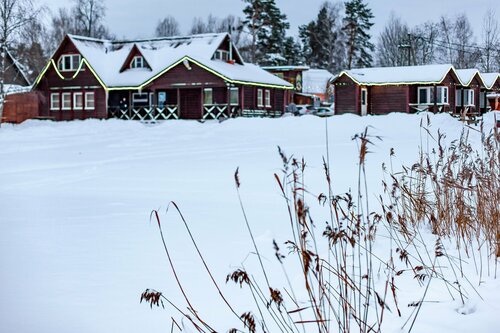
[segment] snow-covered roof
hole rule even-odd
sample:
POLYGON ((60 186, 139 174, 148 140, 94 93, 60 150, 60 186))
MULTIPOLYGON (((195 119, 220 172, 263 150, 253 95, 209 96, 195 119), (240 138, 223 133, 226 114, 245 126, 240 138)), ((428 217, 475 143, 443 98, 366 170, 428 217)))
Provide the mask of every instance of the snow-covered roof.
POLYGON ((480 73, 480 74, 487 89, 491 89, 497 80, 500 79, 500 73, 480 73))
POLYGON ((440 84, 450 70, 454 70, 453 66, 449 64, 439 65, 408 66, 394 67, 384 67, 372 68, 354 69, 341 72, 338 77, 346 75, 360 85, 409 84, 423 83, 428 84, 440 84))
POLYGON ((333 76, 334 75, 327 70, 321 69, 310 69, 303 72, 303 80, 302 84, 303 88, 302 91, 305 93, 322 93, 322 94, 326 93, 328 81, 332 79, 333 76))
POLYGON ((480 74, 478 69, 457 69, 456 72, 457 75, 464 86, 466 86, 470 85, 471 81, 472 81, 476 74, 480 74))
POLYGON ((109 88, 132 87, 142 87, 169 69, 187 59, 214 72, 225 79, 239 83, 250 83, 271 85, 288 88, 292 87, 289 83, 252 64, 232 64, 212 58, 215 52, 228 36, 228 33, 211 33, 179 37, 171 37, 143 40, 121 41, 113 41, 89 38, 80 36, 68 35, 72 42, 102 81, 109 88), (120 71, 123 65, 135 45, 138 48, 151 68, 139 68, 120 71))
POLYGON ((301 71, 310 69, 310 67, 306 66, 263 66, 262 68, 269 71, 294 71, 299 70, 301 71))

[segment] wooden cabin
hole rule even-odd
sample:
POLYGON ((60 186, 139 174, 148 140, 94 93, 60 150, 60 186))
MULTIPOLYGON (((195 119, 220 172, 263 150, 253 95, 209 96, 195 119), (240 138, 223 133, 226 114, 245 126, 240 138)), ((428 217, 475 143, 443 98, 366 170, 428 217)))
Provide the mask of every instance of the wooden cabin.
POLYGON ((215 119, 233 117, 241 115, 265 115, 278 116, 284 112, 289 92, 294 88, 291 84, 252 64, 245 63, 227 33, 221 33, 127 41, 111 41, 71 35, 67 35, 35 82, 34 89, 45 97, 39 116, 60 120, 115 117, 121 119, 144 120, 188 119, 215 119))
POLYGON ((486 98, 488 102, 488 107, 494 110, 500 110, 500 73, 480 73, 486 88, 485 90, 486 98))
POLYGON ((480 115, 486 112, 488 103, 486 97, 486 88, 479 70, 475 69, 458 69, 456 72, 462 84, 456 87, 456 94, 455 103, 456 107, 454 111, 457 114, 466 115, 464 114, 475 115, 480 115))
POLYGON ((333 102, 333 95, 329 94, 329 83, 333 76, 330 72, 324 69, 312 69, 306 66, 270 66, 262 68, 294 85, 294 93, 288 102, 298 104, 309 104, 311 105, 323 103, 329 103, 333 102))
POLYGON ((461 81, 452 65, 427 65, 423 66, 411 66, 355 69, 341 72, 332 82, 335 90, 335 114, 352 113, 360 115, 375 114, 384 114, 395 112, 413 113, 422 111, 439 112, 456 112, 456 90, 465 86, 461 81))

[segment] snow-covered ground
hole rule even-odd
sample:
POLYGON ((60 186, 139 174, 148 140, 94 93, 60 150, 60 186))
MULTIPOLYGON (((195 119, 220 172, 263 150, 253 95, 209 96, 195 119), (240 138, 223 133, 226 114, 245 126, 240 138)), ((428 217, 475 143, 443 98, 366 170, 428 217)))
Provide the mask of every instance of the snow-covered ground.
MULTIPOLYGON (((216 278, 242 314, 252 302, 241 297, 248 294, 233 285, 224 285, 226 273, 256 258, 247 257, 252 249, 237 198, 233 175, 239 166, 242 198, 258 244, 264 250, 265 264, 271 268, 276 262, 272 256, 272 239, 281 244, 290 237, 286 208, 273 176, 283 166, 276 147, 280 145, 287 154, 305 158, 308 165, 306 184, 315 193, 326 191, 321 158, 326 155, 325 129, 328 125, 331 166, 335 193, 344 193, 357 185, 357 148, 352 136, 369 126, 369 133, 383 137, 371 150, 368 160, 368 188, 375 195, 381 193, 382 163, 388 162, 390 149, 395 148, 394 167, 413 163, 423 134, 418 124, 424 115, 391 114, 377 117, 338 116, 326 119, 311 117, 293 117, 278 119, 234 119, 223 122, 206 122, 174 121, 153 125, 113 120, 103 121, 92 120, 55 123, 30 120, 18 126, 2 125, 0 136, 0 332, 86 332, 164 332, 170 330, 171 316, 179 317, 171 308, 151 310, 148 305, 139 303, 140 294, 147 288, 155 288, 185 308, 169 268, 155 223, 149 220, 151 209, 159 209, 168 242, 180 276, 194 306, 222 332, 237 324, 212 287, 178 218, 164 210, 172 199, 180 206, 216 278)), ((486 276, 478 289, 483 299, 473 295, 467 304, 470 314, 459 314, 457 302, 452 300, 439 284, 432 285, 413 332, 473 332, 494 333, 500 330, 500 281, 486 276)), ((412 310, 407 304, 418 299, 424 288, 411 279, 398 285, 403 318, 390 316, 387 323, 388 332, 397 332, 412 310)), ((446 133, 448 142, 458 137, 464 125, 447 115, 430 115, 433 133, 439 129, 446 133)), ((485 116, 485 128, 493 127, 493 113, 485 116)), ((479 135, 472 130, 471 141, 479 143, 479 135)), ((471 274, 471 280, 477 287, 478 278, 471 274)), ((473 273, 472 262, 464 269, 473 273)))

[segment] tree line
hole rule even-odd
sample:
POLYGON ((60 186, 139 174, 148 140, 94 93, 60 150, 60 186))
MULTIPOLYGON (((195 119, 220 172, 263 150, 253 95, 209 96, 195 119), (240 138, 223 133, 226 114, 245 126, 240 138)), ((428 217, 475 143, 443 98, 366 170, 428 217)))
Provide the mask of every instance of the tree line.
MULTIPOLYGON (((371 30, 373 26, 374 15, 365 0, 326 1, 320 6, 314 19, 300 26, 298 36, 289 35, 290 24, 286 16, 277 5, 275 0, 240 0, 245 4, 241 16, 217 17, 211 14, 205 18, 195 17, 187 34, 226 32, 230 33, 245 61, 263 65, 308 65, 312 67, 327 69, 333 73, 346 69, 361 67, 415 65, 438 63, 450 63, 459 68, 478 68, 484 71, 498 71, 500 67, 500 28, 494 12, 490 10, 485 14, 479 39, 474 35, 474 30, 465 13, 452 17, 443 16, 435 22, 430 21, 411 27, 395 14, 391 15, 378 37, 372 38, 371 30)), ((67 33, 97 38, 116 39, 105 24, 106 9, 104 0, 70 0, 67 7, 51 12, 35 0, 0 0, 0 45, 3 53, 8 50, 29 70, 28 75, 34 79, 67 33)), ((182 35, 179 23, 173 16, 166 16, 157 22, 155 29, 151 33, 158 37, 182 35)), ((5 61, 1 61, 0 82, 2 86, 5 61)))

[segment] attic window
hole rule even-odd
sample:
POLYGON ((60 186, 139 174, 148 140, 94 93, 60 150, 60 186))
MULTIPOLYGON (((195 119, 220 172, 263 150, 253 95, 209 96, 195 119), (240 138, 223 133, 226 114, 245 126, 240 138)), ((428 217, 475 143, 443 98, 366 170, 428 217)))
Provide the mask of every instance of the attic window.
POLYGON ((67 55, 63 55, 59 58, 58 65, 58 69, 61 71, 76 71, 80 65, 81 60, 81 56, 78 54, 65 54, 67 55))
POLYGON ((220 49, 216 51, 214 55, 214 59, 216 59, 224 61, 228 61, 229 59, 229 52, 224 50, 220 50, 220 49))
POLYGON ((144 68, 146 67, 144 59, 142 56, 136 56, 132 59, 131 63, 130 68, 144 68))

